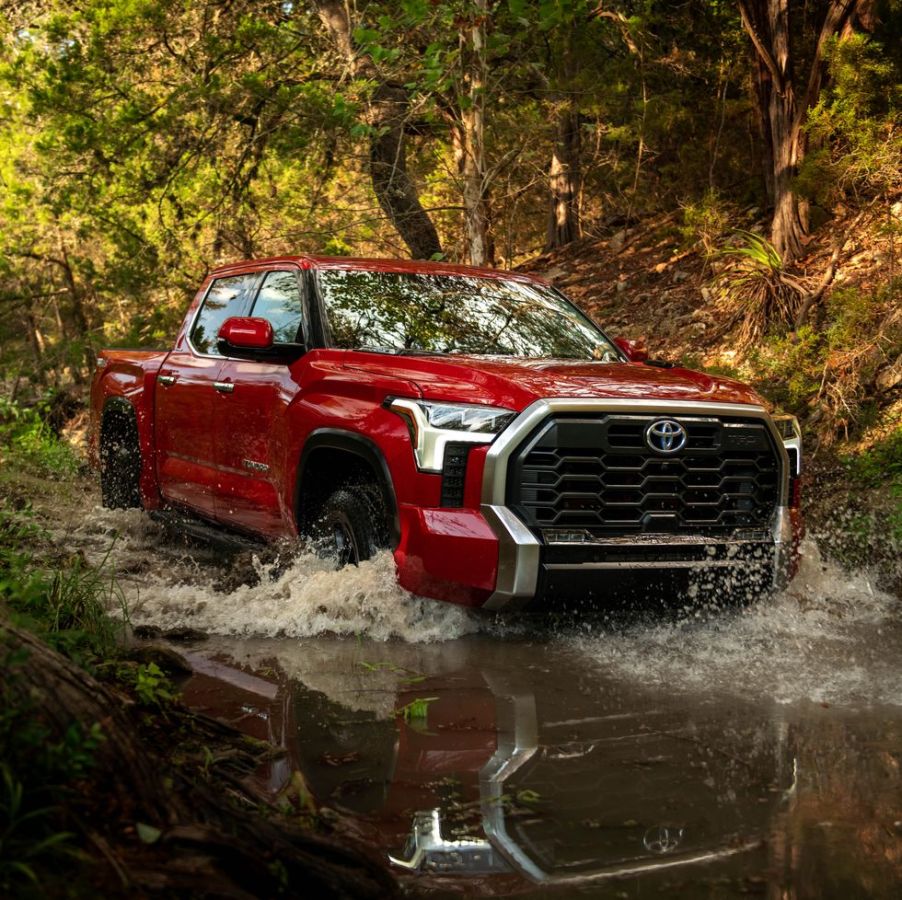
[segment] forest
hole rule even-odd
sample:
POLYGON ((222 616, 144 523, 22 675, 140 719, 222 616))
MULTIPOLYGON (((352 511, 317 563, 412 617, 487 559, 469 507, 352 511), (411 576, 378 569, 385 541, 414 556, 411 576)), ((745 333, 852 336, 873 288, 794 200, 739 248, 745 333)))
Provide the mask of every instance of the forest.
MULTIPOLYGON (((338 896, 393 896, 398 887, 379 858, 358 854, 359 824, 316 806, 299 770, 275 802, 248 790, 246 775, 273 759, 274 749, 181 705, 176 684, 188 669, 172 648, 134 646, 124 582, 153 580, 159 568, 199 577, 163 537, 146 553, 125 519, 97 520, 97 491, 85 463, 86 401, 99 350, 110 347, 168 348, 196 289, 211 268, 231 261, 293 254, 433 260, 540 273, 614 336, 644 340, 655 358, 749 382, 775 412, 798 415, 804 435, 804 500, 812 559, 825 562, 813 589, 777 600, 797 615, 828 606, 818 624, 855 621, 851 601, 824 593, 825 573, 866 608, 838 573, 875 572, 870 598, 902 589, 902 0, 29 0, 0 0, 0 892, 28 896, 303 896, 308 887, 338 896)), ((898 822, 877 821, 838 777, 834 793, 865 822, 855 879, 881 863, 898 885, 898 822)), ((890 665, 879 680, 889 696, 899 669, 895 625, 859 639, 884 650, 890 665)), ((898 719, 887 718, 886 752, 866 771, 898 780, 898 719)), ((261 576, 256 561, 246 584, 230 571, 214 576, 251 594, 261 576)), ((366 673, 420 679, 414 671, 365 661, 366 673)), ((810 807, 813 822, 842 817, 826 802, 810 807)), ((789 659, 804 658, 804 641, 790 628, 789 659)), ((883 805, 894 795, 875 774, 883 805)))
MULTIPOLYGON (((96 0, 79 3, 4 2, 0 70, 3 116, 0 126, 0 369, 14 396, 85 382, 101 345, 163 345, 205 272, 222 261, 301 252, 365 256, 408 256, 511 268, 568 245, 584 246, 668 213, 670 246, 703 254, 710 274, 731 270, 712 287, 745 345, 783 337, 826 312, 833 272, 805 266, 813 242, 842 205, 857 210, 883 202, 878 238, 884 263, 851 317, 898 337, 884 312, 893 306, 902 138, 899 131, 902 8, 895 0, 562 2, 405 0, 399 3, 192 2, 96 0)), ((894 362, 899 346, 890 336, 871 368, 894 362)))

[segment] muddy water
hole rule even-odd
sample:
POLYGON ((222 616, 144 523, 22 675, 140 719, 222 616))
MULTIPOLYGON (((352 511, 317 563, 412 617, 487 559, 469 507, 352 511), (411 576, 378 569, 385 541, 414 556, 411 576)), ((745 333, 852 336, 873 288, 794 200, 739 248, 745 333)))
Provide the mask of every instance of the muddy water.
POLYGON ((93 510, 59 526, 93 560, 109 552, 128 600, 134 625, 202 630, 208 638, 179 646, 195 670, 183 686, 185 701, 285 750, 254 778, 259 789, 273 794, 297 792, 298 772, 317 805, 354 818, 365 846, 391 866, 414 895, 461 894, 627 897, 667 896, 898 897, 902 891, 902 621, 900 602, 878 591, 867 573, 849 576, 821 560, 814 544, 807 545, 802 572, 788 591, 746 610, 710 611, 718 598, 665 617, 655 611, 636 621, 585 615, 550 621, 504 622, 410 596, 397 589, 388 557, 339 573, 312 557, 261 563, 175 542, 140 514, 93 510))

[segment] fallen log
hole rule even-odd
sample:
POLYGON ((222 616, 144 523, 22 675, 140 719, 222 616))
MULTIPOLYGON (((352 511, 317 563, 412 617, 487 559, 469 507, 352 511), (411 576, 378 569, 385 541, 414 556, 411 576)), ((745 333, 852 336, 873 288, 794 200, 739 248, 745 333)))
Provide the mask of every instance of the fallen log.
MULTIPOLYGON (((0 666, 0 694, 9 703, 28 707, 56 740, 78 723, 86 733, 98 722, 104 738, 97 747, 88 785, 81 785, 77 808, 63 809, 69 828, 85 836, 85 850, 107 869, 106 897, 143 895, 244 898, 265 897, 399 898, 398 886, 385 867, 333 835, 314 833, 298 819, 262 803, 259 795, 242 791, 239 778, 218 780, 214 766, 205 769, 172 762, 172 748, 150 745, 143 712, 124 694, 104 684, 28 632, 0 620, 0 649, 18 659, 15 666, 0 666)), ((178 705, 166 710, 166 731, 176 743, 180 733, 190 733, 198 717, 178 705)), ((215 732, 218 742, 231 741, 246 754, 248 745, 242 735, 219 722, 200 729, 206 740, 215 732)), ((7 748, 0 747, 0 758, 7 758, 7 748)))

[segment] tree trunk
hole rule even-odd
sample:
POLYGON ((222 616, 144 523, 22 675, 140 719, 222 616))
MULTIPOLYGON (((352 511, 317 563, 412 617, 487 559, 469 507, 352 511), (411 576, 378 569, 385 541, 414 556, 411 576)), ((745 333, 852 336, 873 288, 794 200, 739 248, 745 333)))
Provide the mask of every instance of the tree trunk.
POLYGON ((32 310, 27 310, 23 316, 26 330, 34 358, 34 372, 39 384, 43 385, 47 383, 43 359, 46 347, 45 340, 32 310))
POLYGON ((353 42, 353 29, 348 6, 341 0, 316 0, 316 8, 321 20, 336 42, 353 76, 370 80, 375 86, 367 108, 366 121, 373 131, 370 146, 370 171, 374 192, 380 207, 392 223, 415 259, 428 259, 442 255, 442 249, 436 228, 420 202, 417 189, 407 169, 405 127, 409 113, 409 95, 407 89, 384 79, 369 55, 356 53, 353 42))
POLYGON ((441 244, 435 227, 420 202, 417 190, 407 168, 404 128, 409 109, 408 94, 405 88, 380 82, 372 95, 367 117, 373 132, 370 148, 370 170, 374 191, 381 208, 389 218, 408 247, 413 259, 428 259, 442 255, 441 244))
POLYGON ((805 153, 804 123, 809 109, 817 102, 821 88, 826 47, 830 38, 845 31, 856 18, 866 27, 871 23, 873 0, 830 0, 820 29, 802 98, 797 101, 794 77, 794 57, 790 35, 789 0, 740 0, 739 8, 743 26, 756 52, 757 80, 755 95, 761 118, 769 170, 765 183, 774 209, 771 230, 771 242, 787 263, 801 256, 806 229, 800 200, 793 187, 793 179, 805 153))
POLYGON ((481 266, 493 263, 494 255, 489 235, 490 215, 488 205, 488 180, 485 158, 485 96, 487 69, 485 39, 485 22, 488 15, 486 0, 476 0, 474 19, 460 31, 461 56, 463 69, 463 90, 460 104, 459 166, 463 194, 466 259, 471 265, 481 266))
POLYGON ((579 113, 571 103, 565 103, 560 106, 557 113, 556 136, 549 173, 550 204, 545 251, 560 247, 580 238, 579 194, 581 179, 579 113))

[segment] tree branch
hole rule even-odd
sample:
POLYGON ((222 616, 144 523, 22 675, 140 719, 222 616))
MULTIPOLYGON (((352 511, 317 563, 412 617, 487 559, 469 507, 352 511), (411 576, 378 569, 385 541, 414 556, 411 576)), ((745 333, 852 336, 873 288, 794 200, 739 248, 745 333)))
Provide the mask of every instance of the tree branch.
POLYGON ((775 89, 779 95, 783 95, 785 88, 784 80, 773 57, 764 45, 755 25, 752 20, 745 0, 740 0, 739 9, 742 22, 744 28, 763 63, 770 73, 775 89))

